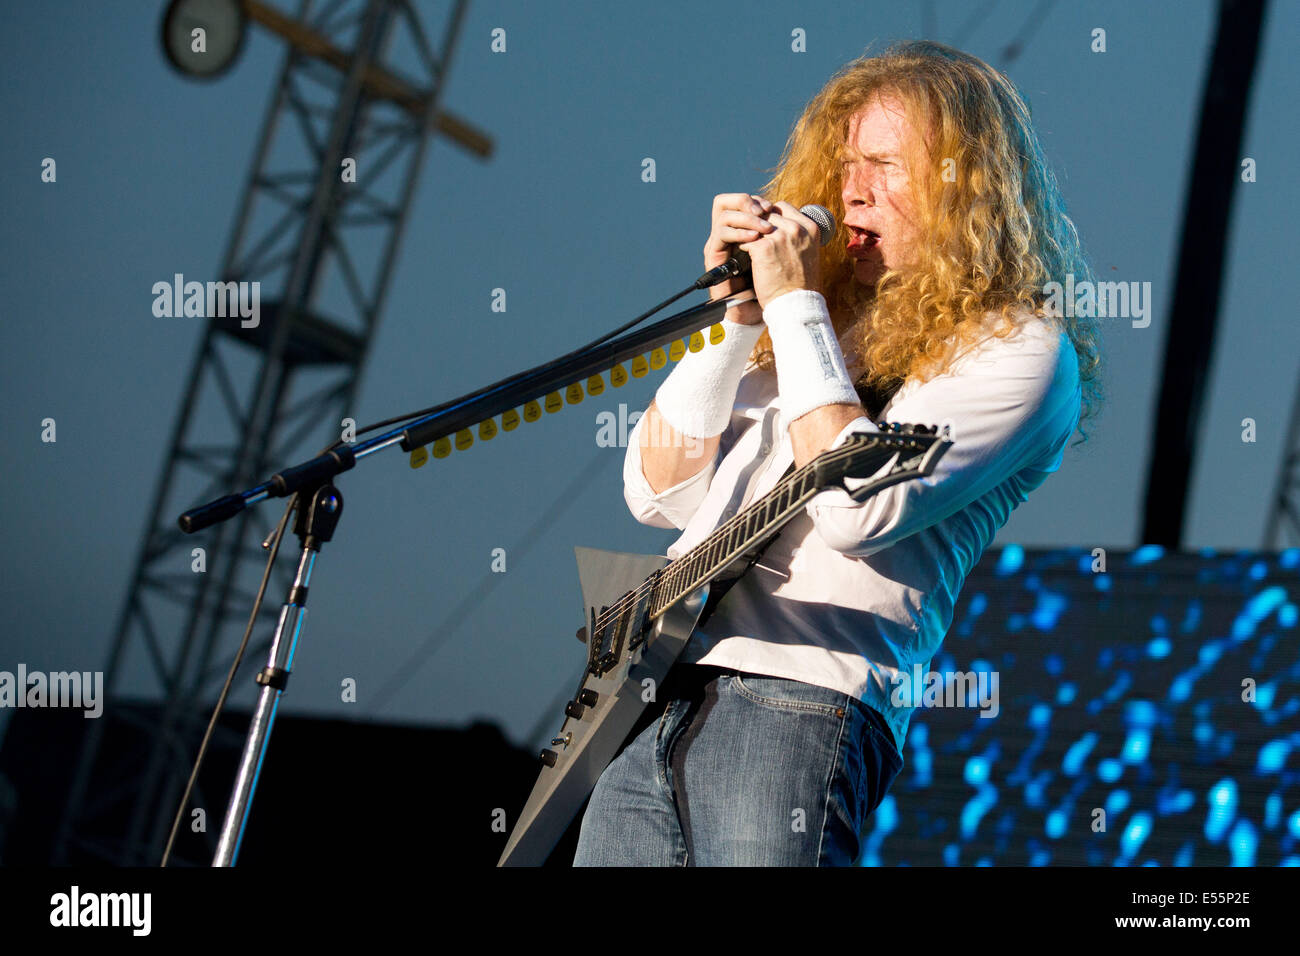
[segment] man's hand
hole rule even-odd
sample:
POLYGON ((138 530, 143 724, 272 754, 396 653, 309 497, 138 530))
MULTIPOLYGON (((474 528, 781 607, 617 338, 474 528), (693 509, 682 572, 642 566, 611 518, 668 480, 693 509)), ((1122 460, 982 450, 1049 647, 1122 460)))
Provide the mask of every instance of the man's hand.
POLYGON ((775 228, 754 240, 740 244, 739 248, 749 254, 752 264, 753 285, 760 308, 765 309, 769 302, 788 292, 800 289, 820 291, 820 230, 817 224, 790 203, 781 201, 766 216, 766 221, 775 228))
MULTIPOLYGON (((753 240, 775 229, 764 217, 775 208, 772 203, 758 195, 737 193, 715 195, 712 209, 712 229, 704 248, 705 272, 721 265, 733 256, 740 243, 753 240)), ((756 302, 749 302, 728 311, 727 316, 731 321, 746 325, 756 325, 762 321, 762 311, 756 302)), ((736 294, 749 287, 749 278, 741 276, 710 287, 710 298, 715 301, 736 294)))

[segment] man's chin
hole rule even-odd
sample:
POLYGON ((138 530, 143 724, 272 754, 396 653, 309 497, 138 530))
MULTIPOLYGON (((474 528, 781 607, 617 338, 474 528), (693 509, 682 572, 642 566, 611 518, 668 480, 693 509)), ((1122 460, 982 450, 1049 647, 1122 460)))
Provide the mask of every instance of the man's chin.
POLYGON ((862 285, 874 287, 879 281, 885 270, 883 264, 872 259, 854 260, 853 269, 853 276, 855 281, 862 285))

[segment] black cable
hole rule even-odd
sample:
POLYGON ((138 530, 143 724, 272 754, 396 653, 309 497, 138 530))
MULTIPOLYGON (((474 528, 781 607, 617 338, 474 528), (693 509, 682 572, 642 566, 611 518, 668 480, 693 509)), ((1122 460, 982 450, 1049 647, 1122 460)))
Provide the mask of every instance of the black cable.
POLYGON ((159 867, 167 866, 179 828, 217 723, 248 645, 265 593, 271 573, 289 517, 298 503, 298 496, 296 492, 289 500, 275 533, 266 565, 250 616, 241 642, 214 709, 203 738, 184 792, 178 806, 166 846, 159 867))
MULTIPOLYGON (((517 373, 450 401, 416 411, 396 416, 364 427, 354 433, 358 436, 382 428, 402 423, 414 418, 427 416, 453 404, 464 404, 484 394, 497 389, 521 377, 517 373)), ((584 352, 591 350, 637 325, 672 303, 697 289, 693 284, 621 326, 593 341, 547 363, 544 367, 548 368, 584 352)), ((344 443, 340 441, 332 444, 321 453, 326 453, 344 443)))

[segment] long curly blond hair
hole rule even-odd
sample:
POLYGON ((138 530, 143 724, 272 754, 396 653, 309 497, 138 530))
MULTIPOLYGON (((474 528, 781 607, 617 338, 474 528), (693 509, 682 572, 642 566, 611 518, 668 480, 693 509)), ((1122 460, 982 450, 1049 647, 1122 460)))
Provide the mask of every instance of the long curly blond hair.
MULTIPOLYGON (((857 386, 889 392, 913 375, 923 380, 942 371, 955 351, 944 344, 955 332, 959 346, 987 329, 987 316, 1001 315, 994 335, 1012 335, 1025 312, 1043 315, 1044 285, 1073 273, 1076 283, 1094 278, 1032 124, 1029 108, 1008 78, 977 58, 934 42, 910 41, 894 45, 880 55, 860 57, 843 66, 808 104, 790 135, 778 166, 761 192, 767 200, 820 204, 835 212, 840 234, 820 250, 824 293, 833 315, 870 319, 859 324, 861 340, 853 342, 864 370, 857 386), (854 281, 843 222, 842 164, 851 118, 881 95, 896 97, 914 130, 929 130, 926 143, 915 144, 908 166, 920 228, 918 244, 905 269, 886 271, 873 289, 854 281)), ((1077 353, 1082 393, 1081 440, 1087 440, 1082 423, 1096 413, 1101 401, 1100 333, 1093 318, 1044 315, 1066 331, 1077 353)), ((752 355, 761 368, 774 369, 770 338, 765 330, 752 355)))

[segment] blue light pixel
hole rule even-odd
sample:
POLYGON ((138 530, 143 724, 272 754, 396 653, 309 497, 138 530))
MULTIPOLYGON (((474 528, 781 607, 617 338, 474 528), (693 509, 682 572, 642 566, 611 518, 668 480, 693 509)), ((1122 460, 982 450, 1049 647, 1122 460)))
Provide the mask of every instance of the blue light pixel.
POLYGON ((1007 576, 1013 574, 1022 567, 1024 559, 1024 548, 1016 544, 1008 544, 1003 548, 994 572, 999 576, 1007 576))
POLYGON ((1062 767, 1065 774, 1069 776, 1077 776, 1081 770, 1084 762, 1097 741, 1097 734, 1089 732, 1073 744, 1067 752, 1062 762, 1062 767))
POLYGON ((1106 802, 1105 809, 1108 815, 1113 815, 1121 813, 1129 806, 1130 800, 1130 796, 1127 790, 1113 790, 1109 795, 1106 802))
POLYGON ((1052 811, 1047 817, 1045 830, 1048 837, 1055 839, 1061 838, 1066 833, 1067 816, 1064 810, 1058 808, 1052 811))
POLYGON ((893 831, 898 822, 897 802, 892 794, 887 794, 874 811, 875 828, 885 834, 893 831))
POLYGON ((1147 759, 1150 749, 1150 732, 1144 729, 1134 729, 1129 733, 1122 750, 1122 758, 1125 763, 1134 764, 1142 763, 1147 759))
POLYGON ((1284 739, 1278 739, 1267 742, 1259 751, 1256 772, 1262 774, 1281 772, 1291 748, 1288 741, 1284 739))
POLYGON ((983 756, 971 756, 966 762, 964 778, 967 783, 977 787, 988 781, 990 770, 990 762, 983 756))
POLYGON ((1180 703, 1187 700, 1191 692, 1193 684, 1192 680, 1186 675, 1179 675, 1170 683, 1169 696, 1170 702, 1180 703))
POLYGON ((1121 762, 1112 758, 1106 758, 1099 762, 1097 770, 1098 777, 1105 782, 1109 783, 1113 783, 1122 777, 1123 767, 1121 762))
POLYGON ((1172 648, 1172 643, 1167 637, 1158 637, 1147 643, 1147 655, 1154 659, 1161 659, 1169 655, 1172 648))
POLYGON ((1149 728, 1157 724, 1158 714, 1156 706, 1149 700, 1134 699, 1127 702, 1124 711, 1125 725, 1130 728, 1149 728))
POLYGON ((1031 709, 1028 720, 1029 727, 1036 730, 1043 730, 1047 728, 1050 722, 1052 712, 1051 707, 1043 703, 1037 703, 1031 709))
POLYGON ((1133 552, 1130 558, 1131 563, 1136 566, 1148 564, 1158 560, 1164 555, 1164 548, 1159 545, 1144 545, 1133 552))
POLYGON ((1254 865, 1255 856, 1258 846, 1258 836, 1254 826, 1248 820, 1242 819, 1235 825, 1229 840, 1233 866, 1248 867, 1254 865))
POLYGON ((1208 802, 1210 806, 1205 825, 1205 837, 1211 842, 1220 842, 1235 818, 1237 807, 1237 787, 1234 780, 1226 779, 1216 784, 1211 790, 1208 796, 1208 802))
POLYGON ((1157 813, 1161 816, 1167 816, 1186 812, 1195 806, 1195 795, 1192 790, 1183 789, 1175 791, 1163 790, 1157 796, 1157 813))
POLYGON ((1272 707, 1277 687, 1275 683, 1269 683, 1261 684, 1256 687, 1254 705, 1257 709, 1266 710, 1272 707))
POLYGON ((1274 792, 1267 798, 1265 806, 1265 826, 1269 829, 1276 829, 1280 822, 1283 805, 1281 796, 1278 792, 1274 792))
POLYGON ((1258 624, 1286 602, 1287 595, 1285 589, 1275 585, 1265 589, 1250 599, 1240 615, 1234 621, 1232 635, 1235 641, 1243 641, 1253 635, 1258 624))
POLYGON ((997 804, 997 789, 992 786, 986 785, 980 788, 979 792, 966 803, 961 812, 961 821, 960 825, 962 838, 968 840, 973 837, 983 816, 997 804))
POLYGON ((1050 631, 1055 627, 1060 616, 1067 606, 1067 602, 1063 596, 1043 590, 1039 592, 1037 605, 1031 616, 1031 620, 1035 627, 1042 631, 1050 631))
POLYGON ((1152 819, 1149 813, 1142 812, 1135 814, 1127 826, 1121 839, 1122 854, 1127 859, 1132 859, 1140 850, 1142 845, 1150 834, 1152 827, 1152 819))

